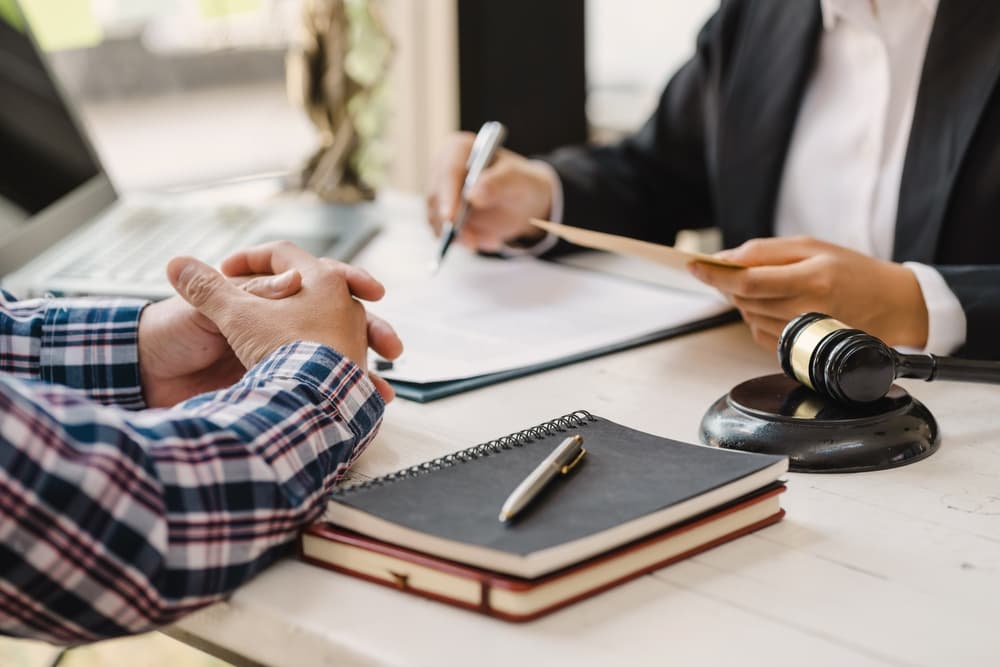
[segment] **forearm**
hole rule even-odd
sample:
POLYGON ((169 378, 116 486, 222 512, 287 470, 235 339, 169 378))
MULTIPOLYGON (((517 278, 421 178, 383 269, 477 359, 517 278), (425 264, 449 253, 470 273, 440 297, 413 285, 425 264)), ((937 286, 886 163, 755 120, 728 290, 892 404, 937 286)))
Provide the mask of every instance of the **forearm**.
POLYGON ((0 449, 6 453, 0 474, 0 545, 23 545, 5 556, 13 564, 0 575, 0 627, 11 633, 67 644, 146 630, 176 620, 181 615, 222 598, 279 556, 301 527, 319 516, 327 493, 373 438, 385 407, 362 369, 328 348, 306 343, 284 347, 249 372, 243 381, 224 391, 202 395, 172 409, 133 413, 96 405, 65 389, 13 381, 0 385, 0 408, 9 416, 0 425, 0 449))
POLYGON ((137 352, 137 334, 139 317, 146 303, 142 301, 121 299, 36 299, 19 302, 5 293, 0 296, 0 372, 24 379, 37 380, 81 390, 93 400, 133 409, 144 407, 139 375, 137 352))

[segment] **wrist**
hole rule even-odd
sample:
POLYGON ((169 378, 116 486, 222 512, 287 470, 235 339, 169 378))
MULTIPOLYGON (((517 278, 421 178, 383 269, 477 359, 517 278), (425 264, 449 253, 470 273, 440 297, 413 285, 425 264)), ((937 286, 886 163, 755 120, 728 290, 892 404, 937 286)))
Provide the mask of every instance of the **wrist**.
POLYGON ((152 304, 143 310, 139 318, 137 330, 136 357, 140 390, 147 407, 165 407, 158 390, 160 379, 155 369, 161 364, 157 351, 160 347, 157 335, 157 323, 162 307, 157 304, 152 304))
POLYGON ((538 202, 534 217, 561 223, 562 213, 562 186, 557 172, 549 163, 537 159, 527 162, 537 183, 538 202))
POLYGON ((929 330, 929 316, 922 290, 915 274, 902 264, 890 263, 889 266, 892 276, 886 284, 892 286, 889 290, 889 307, 885 315, 884 328, 886 332, 886 342, 892 345, 922 349, 926 346, 929 330))

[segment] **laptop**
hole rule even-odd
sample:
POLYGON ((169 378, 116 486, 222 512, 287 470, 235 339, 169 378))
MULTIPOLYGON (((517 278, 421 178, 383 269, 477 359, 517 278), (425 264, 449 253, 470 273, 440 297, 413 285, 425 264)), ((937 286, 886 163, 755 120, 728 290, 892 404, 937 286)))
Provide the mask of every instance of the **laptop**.
POLYGON ((96 294, 164 298, 173 294, 164 272, 167 261, 175 255, 191 255, 214 265, 236 249, 279 239, 291 240, 314 254, 348 261, 381 226, 375 204, 337 205, 296 197, 241 201, 201 195, 150 195, 120 198, 73 109, 48 66, 25 21, 13 21, 0 12, 0 272, 2 285, 19 296, 96 294))

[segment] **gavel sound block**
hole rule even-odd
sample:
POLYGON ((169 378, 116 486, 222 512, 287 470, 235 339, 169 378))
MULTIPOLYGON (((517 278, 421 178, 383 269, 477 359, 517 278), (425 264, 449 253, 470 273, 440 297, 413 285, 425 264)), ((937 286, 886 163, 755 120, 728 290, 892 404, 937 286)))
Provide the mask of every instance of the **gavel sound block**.
POLYGON ((926 407, 898 385, 893 385, 886 396, 871 403, 848 406, 822 396, 783 374, 774 374, 743 382, 713 404, 701 421, 700 440, 709 445, 738 450, 789 456, 791 472, 861 472, 895 467, 925 458, 938 449, 940 438, 937 423, 926 407))
POLYGON ((707 444, 736 450, 788 455, 792 472, 857 472, 889 468, 920 460, 936 451, 941 440, 937 423, 927 408, 892 381, 898 377, 907 377, 993 381, 986 376, 1000 377, 990 365, 999 368, 994 362, 973 362, 923 355, 901 355, 876 338, 819 313, 807 313, 789 322, 778 342, 778 360, 785 374, 769 375, 740 384, 713 404, 702 420, 700 438, 707 444))

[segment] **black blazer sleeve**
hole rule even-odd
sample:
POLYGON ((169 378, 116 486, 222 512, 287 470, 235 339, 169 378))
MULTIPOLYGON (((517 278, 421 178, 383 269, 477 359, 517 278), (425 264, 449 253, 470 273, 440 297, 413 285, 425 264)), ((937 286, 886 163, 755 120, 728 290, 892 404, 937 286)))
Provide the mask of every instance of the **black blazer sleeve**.
POLYGON ((582 146, 561 149, 543 159, 555 168, 562 182, 564 201, 563 221, 574 226, 642 238, 654 242, 671 244, 678 229, 714 226, 713 200, 706 156, 711 130, 707 125, 718 115, 712 110, 721 32, 725 20, 720 10, 701 30, 694 57, 675 74, 667 86, 653 115, 637 133, 616 144, 605 146, 582 146))
POLYGON ((965 345, 956 352, 957 356, 976 359, 1000 359, 1000 265, 974 266, 940 265, 933 267, 939 271, 961 304, 967 320, 967 335, 965 345))

